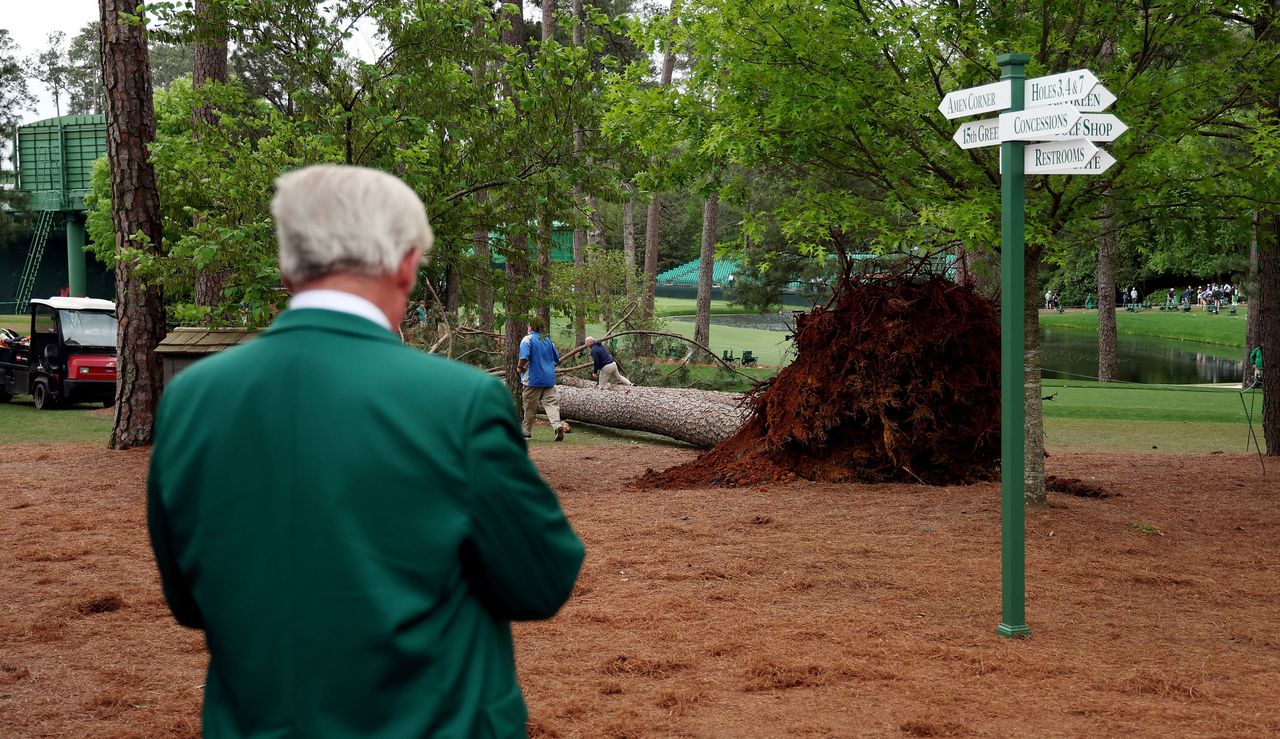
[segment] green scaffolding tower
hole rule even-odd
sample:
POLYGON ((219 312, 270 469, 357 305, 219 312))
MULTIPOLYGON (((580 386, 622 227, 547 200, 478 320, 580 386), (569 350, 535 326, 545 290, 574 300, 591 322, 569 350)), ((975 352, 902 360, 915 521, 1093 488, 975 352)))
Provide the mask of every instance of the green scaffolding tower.
POLYGON ((27 195, 26 209, 33 217, 33 236, 15 297, 19 311, 25 308, 31 296, 51 231, 60 223, 65 225, 67 237, 67 274, 70 297, 86 296, 85 221, 85 196, 90 192, 93 163, 106 152, 105 118, 101 115, 76 115, 52 118, 18 127, 15 144, 17 187, 27 195))

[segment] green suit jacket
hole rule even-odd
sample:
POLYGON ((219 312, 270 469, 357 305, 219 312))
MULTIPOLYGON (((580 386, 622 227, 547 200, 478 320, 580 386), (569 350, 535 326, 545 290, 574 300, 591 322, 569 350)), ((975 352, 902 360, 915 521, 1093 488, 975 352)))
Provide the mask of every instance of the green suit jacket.
POLYGON ((585 553, 552 492, 530 462, 510 397, 502 383, 473 368, 403 346, 392 333, 363 318, 325 310, 288 310, 258 339, 187 368, 166 390, 159 410, 148 487, 148 522, 166 599, 180 624, 205 631, 210 656, 203 714, 203 734, 212 737, 524 737, 526 710, 516 679, 509 620, 549 618, 567 601, 585 553))

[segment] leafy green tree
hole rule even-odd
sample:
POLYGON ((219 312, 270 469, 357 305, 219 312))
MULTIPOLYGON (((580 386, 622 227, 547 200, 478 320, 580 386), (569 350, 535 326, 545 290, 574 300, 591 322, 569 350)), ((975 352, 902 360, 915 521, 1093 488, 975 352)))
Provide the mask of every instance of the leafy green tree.
POLYGON ((11 135, 21 121, 23 112, 33 109, 34 100, 30 93, 23 64, 17 54, 18 49, 7 30, 0 28, 0 249, 8 245, 17 235, 20 229, 14 212, 21 208, 21 194, 8 185, 14 176, 13 170, 14 162, 9 158, 12 146, 11 135))
MULTIPOLYGON (((1199 131, 1220 100, 1212 92, 1217 63, 1235 47, 1234 33, 1210 7, 1179 0, 1157 8, 1137 3, 1047 1, 1033 8, 996 3, 761 3, 744 0, 693 0, 678 5, 680 43, 693 60, 684 84, 711 92, 716 114, 700 145, 702 155, 718 155, 744 173, 765 173, 777 183, 781 197, 743 219, 746 238, 758 237, 776 223, 785 250, 818 259, 830 251, 925 249, 990 252, 998 242, 998 165, 995 149, 958 150, 950 139, 955 127, 937 114, 936 105, 946 91, 993 81, 998 75, 993 61, 999 52, 1030 52, 1029 77, 1085 67, 1099 68, 1105 84, 1122 96, 1116 109, 1134 130, 1112 146, 1119 162, 1109 178, 1037 177, 1028 179, 1026 294, 1037 294, 1040 259, 1079 239, 1068 238, 1078 220, 1093 222, 1104 193, 1138 215, 1157 204, 1173 212, 1159 173, 1142 164, 1199 131)), ((1039 352, 1036 314, 1030 310, 1025 325, 1027 343, 1028 495, 1033 501, 1043 501, 1043 450, 1039 422, 1039 352)), ((661 100, 633 105, 637 125, 656 132, 680 130, 683 112, 661 100)))

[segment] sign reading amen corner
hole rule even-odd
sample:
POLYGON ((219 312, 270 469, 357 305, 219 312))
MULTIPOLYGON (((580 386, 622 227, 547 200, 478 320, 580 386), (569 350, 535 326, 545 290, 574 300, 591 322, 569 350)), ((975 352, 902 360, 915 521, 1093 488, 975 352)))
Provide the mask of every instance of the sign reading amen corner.
POLYGON ((1008 80, 956 91, 946 94, 938 109, 948 119, 987 113, 1007 109, 1011 104, 1011 88, 1008 80))

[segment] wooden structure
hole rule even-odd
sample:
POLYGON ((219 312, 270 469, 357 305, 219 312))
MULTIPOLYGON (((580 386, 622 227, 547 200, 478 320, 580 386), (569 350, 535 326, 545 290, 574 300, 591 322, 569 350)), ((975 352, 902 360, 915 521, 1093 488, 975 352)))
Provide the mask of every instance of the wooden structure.
POLYGON ((179 327, 167 334, 155 351, 162 362, 164 385, 168 384, 176 374, 200 359, 253 339, 260 333, 260 329, 179 327))

